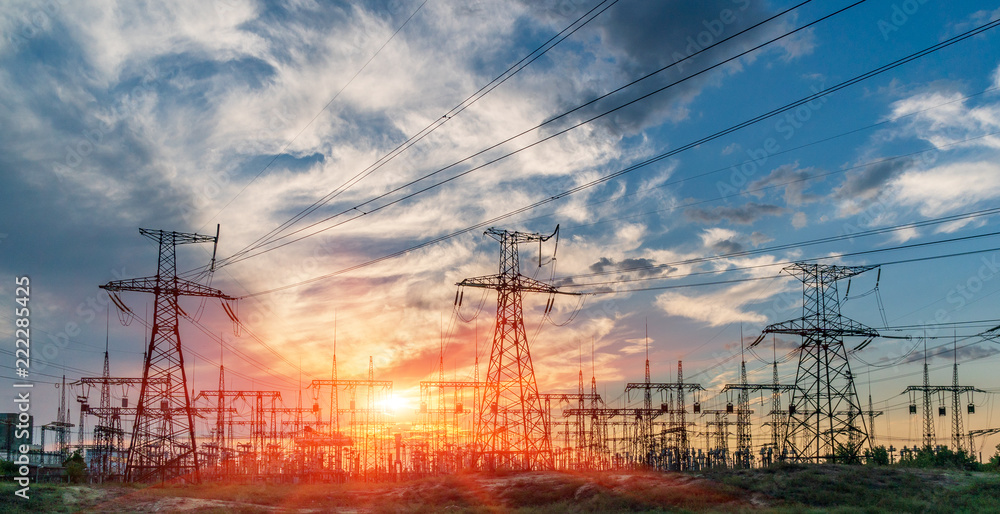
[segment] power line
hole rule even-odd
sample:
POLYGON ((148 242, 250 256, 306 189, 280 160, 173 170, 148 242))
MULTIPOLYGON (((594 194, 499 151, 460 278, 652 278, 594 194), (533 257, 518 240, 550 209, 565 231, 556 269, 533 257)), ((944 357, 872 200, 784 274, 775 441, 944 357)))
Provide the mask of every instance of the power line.
MULTIPOLYGON (((697 287, 728 284, 766 280, 773 277, 749 277, 747 278, 685 284, 618 290, 584 292, 579 294, 597 295, 612 294, 697 287)), ((905 246, 879 249, 806 259, 800 259, 793 262, 811 262, 842 258, 842 257, 906 249, 910 247, 942 243, 981 237, 1000 235, 1000 231, 987 234, 965 237, 947 241, 936 241, 905 246)), ((988 248, 984 249, 933 256, 903 259, 875 264, 873 265, 880 266, 917 262, 970 255, 1000 250, 1000 248, 988 248)), ((739 270, 737 269, 718 270, 704 273, 718 273, 739 270)), ((628 282, 623 280, 621 281, 610 281, 596 285, 609 284, 628 282)), ((766 265, 765 266, 787 265, 793 261, 783 263, 766 265)), ((663 277, 648 279, 634 279, 637 280, 653 280, 662 279, 663 277)), ((584 284, 580 286, 595 285, 593 284, 584 284)), ((753 266, 752 268, 764 266, 753 266)))
MULTIPOLYGON (((460 160, 390 190, 384 193, 275 240, 283 239, 306 229, 355 211, 359 214, 338 223, 250 255, 242 255, 238 258, 223 260, 225 264, 230 264, 274 250, 344 224, 396 204, 433 189, 557 137, 563 134, 662 92, 672 87, 754 52, 775 42, 795 34, 866 1, 861 0, 853 4, 793 30, 686 77, 680 79, 597 115, 563 129, 518 149, 505 154, 446 179, 375 207, 365 210, 361 209, 371 203, 384 198, 472 159, 564 117, 578 109, 600 100, 601 97, 503 140, 460 160)), ((709 46, 653 73, 654 74, 681 63, 736 36, 770 21, 773 17, 709 46)), ((623 87, 637 83, 641 78, 623 87)), ((798 106, 794 105, 787 109, 798 106)))
MULTIPOLYGON (((885 72, 996 27, 1000 23, 997 19, 880 67, 798 100, 677 148, 660 154, 613 173, 586 183, 478 224, 400 251, 325 275, 247 295, 249 297, 267 294, 319 281, 405 254, 413 250, 419 249, 483 227, 512 216, 567 197, 600 184, 607 182, 676 154, 744 128, 885 72)), ((282 244, 283 246, 359 218, 367 214, 394 204, 455 179, 556 136, 558 133, 523 148, 461 173, 434 185, 429 186, 367 212, 362 212, 356 216, 298 239, 282 244)), ((273 247, 251 256, 278 248, 273 247)), ((592 121, 596 117, 582 123, 592 121)))
MULTIPOLYGON (((225 260, 234 259, 279 238, 271 238, 338 196, 344 191, 373 173, 434 131, 501 85, 608 9, 620 0, 603 0, 558 33, 508 68, 502 73, 440 117, 435 120, 363 170, 352 177, 346 182, 252 243, 225 260), (605 3, 609 4, 595 14, 589 16, 605 3)), ((287 237, 314 225, 309 225, 282 237, 287 237)))
POLYGON ((422 8, 428 0, 424 0, 378 49, 375 53, 373 53, 361 68, 349 79, 326 105, 290 140, 267 163, 253 178, 214 215, 210 218, 202 228, 209 225, 223 211, 266 171, 270 168, 277 159, 290 147, 292 143, 314 123, 322 113, 326 111, 340 95, 367 67, 396 36, 422 8))
MULTIPOLYGON (((988 216, 1000 213, 1000 207, 996 207, 972 212, 951 215, 893 226, 873 229, 835 236, 831 236, 793 243, 784 244, 750 250, 731 252, 711 256, 694 258, 653 265, 637 266, 559 277, 555 280, 569 280, 580 278, 639 271, 648 271, 660 269, 667 269, 672 267, 709 262, 722 259, 729 259, 784 250, 804 248, 815 245, 895 232, 910 229, 974 218, 984 216, 988 216)), ((842 256, 855 254, 840 254, 842 256)))

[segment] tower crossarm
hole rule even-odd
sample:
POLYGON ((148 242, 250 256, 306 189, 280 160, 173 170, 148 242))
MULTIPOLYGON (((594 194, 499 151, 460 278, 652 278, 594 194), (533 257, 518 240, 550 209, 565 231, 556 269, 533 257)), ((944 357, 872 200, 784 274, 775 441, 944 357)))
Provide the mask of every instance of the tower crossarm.
POLYGON ((557 294, 575 296, 579 296, 580 293, 567 292, 561 291, 552 286, 518 273, 512 280, 506 282, 502 275, 492 275, 477 277, 467 278, 455 285, 462 287, 470 287, 496 290, 507 289, 518 289, 523 292, 531 292, 549 294, 557 294))
POLYGON ((546 236, 536 233, 514 232, 509 231, 492 227, 488 229, 483 233, 499 241, 506 238, 517 243, 540 242, 545 242, 557 234, 559 230, 559 225, 557 225, 555 231, 550 235, 546 236))
MULTIPOLYGON (((89 409, 89 413, 97 417, 104 418, 115 415, 124 416, 136 416, 139 411, 139 407, 130 407, 126 408, 112 407, 106 408, 94 407, 89 409)), ((185 414, 189 409, 193 415, 201 417, 205 414, 210 414, 217 413, 218 409, 214 407, 201 408, 193 407, 190 408, 179 407, 167 409, 171 414, 185 414)), ((230 408, 226 412, 237 413, 236 409, 230 408)))
POLYGON ((159 279, 155 276, 123 280, 112 281, 98 287, 110 292, 131 291, 161 294, 219 298, 227 300, 234 300, 235 298, 229 296, 217 289, 202 285, 196 282, 176 277, 159 279))
POLYGON ((242 399, 250 397, 257 397, 281 400, 281 391, 235 390, 208 390, 202 391, 193 399, 196 401, 202 398, 213 399, 217 399, 220 397, 242 399))
POLYGON ((172 242, 173 245, 216 242, 219 236, 210 236, 193 233, 186 233, 171 231, 167 231, 155 229, 149 229, 139 228, 139 233, 157 242, 164 241, 172 242))
POLYGON ((325 386, 335 386, 339 387, 358 386, 379 387, 391 389, 393 384, 393 381, 353 379, 340 379, 336 380, 322 379, 314 379, 310 384, 310 388, 325 386))
POLYGON ((844 416, 857 415, 862 415, 876 417, 884 414, 884 411, 836 411, 835 414, 844 416))
POLYGON ((472 381, 421 381, 419 384, 421 389, 436 388, 480 388, 485 386, 485 383, 472 381))
POLYGON ((786 273, 804 282, 811 278, 820 278, 822 282, 828 283, 847 278, 875 269, 880 267, 876 265, 850 266, 835 266, 805 263, 795 263, 782 269, 786 273))
POLYGON ((581 400, 586 401, 591 401, 604 402, 599 394, 594 394, 586 393, 582 394, 578 393, 540 393, 539 398, 545 401, 556 401, 560 402, 579 401, 581 400))
POLYGON ((781 384, 763 383, 761 384, 727 384, 723 387, 722 392, 726 392, 732 390, 745 390, 749 392, 755 392, 765 390, 778 391, 783 392, 796 391, 799 389, 797 385, 791 384, 781 384))
MULTIPOLYGON (((142 377, 83 377, 71 385, 83 385, 96 386, 107 385, 111 386, 132 385, 142 385, 142 377)), ((148 381, 152 384, 164 384, 168 382, 165 377, 151 377, 148 381)))
POLYGON ((798 318, 769 325, 763 329, 761 335, 750 347, 756 346, 766 334, 789 334, 803 336, 811 335, 818 337, 848 337, 852 336, 872 338, 880 336, 879 332, 873 328, 867 326, 843 316, 832 319, 824 319, 819 327, 816 320, 812 318, 798 318))
POLYGON ((662 391, 670 390, 677 391, 701 391, 705 390, 704 387, 696 383, 679 383, 675 382, 671 383, 639 382, 637 383, 627 383, 625 391, 628 392, 632 390, 644 390, 646 389, 662 391))
POLYGON ((971 392, 978 392, 985 393, 986 391, 972 386, 934 385, 925 386, 922 385, 918 386, 909 386, 901 393, 904 394, 911 392, 925 392, 929 393, 946 392, 956 393, 971 392))
POLYGON ((642 417, 649 416, 655 418, 667 412, 660 409, 630 408, 586 408, 584 409, 565 409, 563 412, 563 417, 584 416, 603 418, 625 417, 627 416, 642 417))

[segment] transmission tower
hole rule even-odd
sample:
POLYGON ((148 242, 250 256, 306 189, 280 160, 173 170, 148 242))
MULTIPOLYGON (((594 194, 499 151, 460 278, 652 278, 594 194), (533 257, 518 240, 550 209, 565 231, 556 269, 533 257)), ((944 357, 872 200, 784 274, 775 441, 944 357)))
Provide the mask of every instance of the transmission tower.
POLYGON ((136 482, 157 479, 161 481, 180 479, 196 482, 200 481, 195 435, 194 415, 188 389, 178 325, 179 296, 213 297, 228 300, 235 300, 220 291, 177 276, 176 246, 183 244, 210 243, 217 245, 219 235, 211 236, 140 228, 140 233, 156 242, 159 248, 157 275, 150 277, 113 281, 99 287, 112 294, 123 291, 154 293, 154 316, 148 348, 145 357, 143 376, 126 468, 126 481, 136 482))
POLYGON ((64 457, 68 456, 69 440, 70 429, 72 426, 69 422, 70 417, 68 408, 66 404, 66 378, 63 374, 62 381, 60 402, 57 420, 58 426, 58 437, 59 451, 64 457))
POLYGON ((796 378, 797 389, 793 390, 786 433, 784 439, 785 449, 793 460, 820 462, 832 458, 839 446, 853 453, 852 460, 868 442, 867 430, 859 401, 843 341, 845 337, 862 337, 866 339, 858 348, 862 347, 880 335, 876 330, 841 315, 837 281, 877 268, 877 266, 844 266, 796 263, 783 270, 803 282, 803 317, 767 326, 750 348, 760 343, 768 333, 799 335, 802 339, 796 378), (855 422, 860 417, 861 427, 855 422))
MULTIPOLYGON (((490 228, 484 233, 500 243, 499 274, 466 279, 459 283, 459 287, 472 287, 494 289, 498 294, 495 328, 484 393, 475 426, 475 443, 478 453, 476 461, 486 469, 551 469, 554 465, 550 439, 545 428, 545 419, 533 370, 522 313, 522 293, 535 292, 551 295, 563 294, 554 287, 522 275, 519 268, 518 244, 536 242, 540 245, 558 233, 558 225, 553 235, 545 236, 490 228)), ((552 298, 546 305, 546 311, 551 309, 552 298)))
POLYGON ((924 447, 929 448, 936 446, 935 429, 933 418, 931 412, 931 394, 932 390, 929 383, 929 374, 928 365, 926 357, 926 339, 925 344, 923 371, 923 408, 924 413, 923 434, 923 439, 924 447))
MULTIPOLYGON (((961 408, 959 400, 961 393, 986 392, 972 386, 962 386, 958 384, 957 367, 957 345, 956 347, 956 358, 953 370, 953 383, 949 386, 940 386, 930 385, 926 349, 925 350, 922 386, 908 386, 903 393, 909 393, 911 398, 910 413, 916 414, 915 393, 921 393, 923 397, 923 431, 922 438, 923 448, 936 448, 936 441, 934 429, 934 419, 932 411, 932 394, 938 394, 951 393, 953 398, 952 427, 952 437, 955 452, 963 449, 964 438, 961 408)), ((943 404, 939 408, 939 416, 946 416, 946 409, 943 404)), ((970 442, 970 452, 972 451, 970 442)))
MULTIPOLYGON (((963 421, 961 413, 960 390, 958 375, 957 348, 957 339, 954 343, 953 356, 954 354, 952 393, 952 409, 953 413, 952 426, 952 434, 954 450, 959 451, 963 450, 963 442, 964 436, 963 421)), ((972 452, 971 444, 968 451, 972 452)))
POLYGON ((740 385, 744 386, 739 390, 737 412, 738 410, 737 427, 737 453, 735 459, 735 466, 739 468, 750 469, 753 457, 749 408, 749 392, 747 388, 747 376, 745 359, 741 363, 740 385))
MULTIPOLYGON (((98 423, 95 427, 95 436, 97 440, 98 456, 99 461, 97 466, 99 479, 103 480, 112 474, 113 455, 115 451, 121 451, 121 445, 123 441, 123 433, 121 429, 119 415, 116 428, 113 421, 109 423, 98 423)), ((102 375, 100 409, 109 409, 111 405, 110 383, 110 371, 108 345, 106 340, 106 349, 104 355, 104 363, 102 375)))
POLYGON ((678 386, 677 393, 677 415, 675 431, 677 436, 678 470, 685 470, 690 468, 690 455, 689 453, 690 445, 688 434, 686 416, 686 404, 685 400, 682 361, 678 360, 677 382, 678 386))

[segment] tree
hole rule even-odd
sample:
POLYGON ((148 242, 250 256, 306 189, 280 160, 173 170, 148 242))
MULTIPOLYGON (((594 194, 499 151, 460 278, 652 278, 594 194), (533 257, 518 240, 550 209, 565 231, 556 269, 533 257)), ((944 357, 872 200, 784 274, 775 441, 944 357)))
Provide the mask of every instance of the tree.
POLYGON ((834 453, 832 461, 837 463, 853 465, 861 464, 862 462, 858 446, 852 443, 845 444, 838 444, 834 453))
POLYGON ((993 455, 990 459, 988 464, 989 468, 995 471, 1000 471, 1000 443, 996 447, 997 453, 993 455))
POLYGON ((884 466, 889 464, 889 455, 888 451, 884 445, 881 445, 874 448, 870 451, 866 451, 866 462, 873 465, 884 466))
POLYGON ((954 468, 968 470, 978 470, 980 467, 973 456, 963 450, 960 450, 956 452, 946 447, 933 448, 929 447, 924 447, 900 459, 900 465, 907 467, 930 468, 954 468))
POLYGON ((68 458, 63 463, 63 465, 66 470, 68 480, 73 483, 81 483, 86 475, 86 464, 79 450, 77 450, 68 458))

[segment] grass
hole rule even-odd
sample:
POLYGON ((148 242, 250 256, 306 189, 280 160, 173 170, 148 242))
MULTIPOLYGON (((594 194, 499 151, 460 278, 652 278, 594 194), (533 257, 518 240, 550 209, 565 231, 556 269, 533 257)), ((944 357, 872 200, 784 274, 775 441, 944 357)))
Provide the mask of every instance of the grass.
POLYGON ((81 512, 144 512, 182 510, 201 513, 245 513, 313 511, 328 512, 347 510, 368 513, 510 513, 721 512, 823 512, 846 513, 893 512, 1000 512, 1000 474, 887 467, 829 465, 784 465, 752 470, 714 470, 686 473, 663 473, 644 471, 593 473, 540 472, 502 475, 466 474, 428 478, 402 483, 292 484, 204 484, 192 486, 157 486, 32 484, 30 501, 14 497, 15 484, 0 484, 0 513, 81 512))
POLYGON ((905 512, 1000 512, 1000 474, 933 469, 909 469, 894 467, 853 466, 839 465, 779 465, 763 469, 733 471, 713 470, 703 473, 706 477, 749 493, 758 493, 779 501, 778 512, 782 506, 796 511, 812 508, 827 512, 858 513, 905 512))

